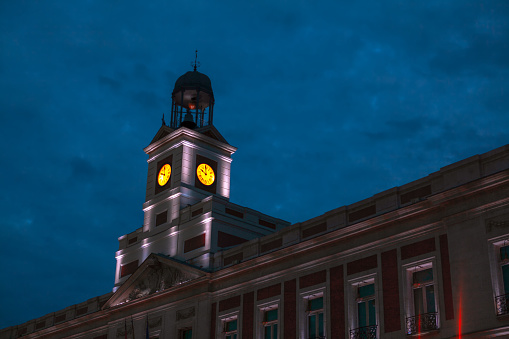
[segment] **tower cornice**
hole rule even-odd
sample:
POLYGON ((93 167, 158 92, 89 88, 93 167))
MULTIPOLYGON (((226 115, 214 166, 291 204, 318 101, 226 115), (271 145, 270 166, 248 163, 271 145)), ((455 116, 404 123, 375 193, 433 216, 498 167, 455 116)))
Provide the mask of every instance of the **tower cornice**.
POLYGON ((169 134, 154 142, 144 148, 144 152, 149 155, 151 155, 159 149, 165 145, 172 142, 176 142, 179 138, 184 139, 193 139, 212 146, 216 148, 221 150, 230 155, 234 153, 237 149, 236 147, 232 146, 225 142, 220 141, 196 131, 190 129, 185 127, 181 127, 173 131, 169 134))

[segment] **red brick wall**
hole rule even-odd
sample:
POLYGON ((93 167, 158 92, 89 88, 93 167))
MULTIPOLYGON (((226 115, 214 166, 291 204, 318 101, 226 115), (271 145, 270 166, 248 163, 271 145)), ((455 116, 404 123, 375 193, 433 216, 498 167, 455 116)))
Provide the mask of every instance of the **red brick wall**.
POLYGON ((241 296, 239 295, 223 300, 222 299, 219 303, 219 312, 221 312, 232 308, 239 307, 241 302, 241 296))
POLYGON ((306 238, 319 233, 324 232, 327 230, 327 226, 326 223, 321 223, 321 224, 311 227, 302 231, 302 238, 306 238))
POLYGON ((414 243, 401 247, 401 259, 403 260, 427 253, 434 252, 436 249, 435 242, 435 238, 431 238, 414 243))
POLYGON ((247 339, 253 339, 254 310, 254 292, 250 292, 243 295, 243 304, 242 325, 243 323, 242 330, 242 338, 247 339))
POLYGON ((364 258, 351 262, 347 264, 347 274, 349 275, 365 271, 371 269, 376 268, 377 266, 377 257, 378 256, 374 255, 369 257, 364 258))
POLYGON ((454 311, 452 291, 452 287, 449 258, 448 243, 447 235, 445 234, 439 237, 441 258, 442 273, 444 293, 445 319, 448 320, 454 319, 454 311))
POLYGON ((376 214, 376 205, 372 205, 372 206, 367 207, 357 211, 349 213, 348 218, 349 222, 354 222, 372 215, 376 214))
POLYGON ((267 243, 261 245, 261 253, 266 252, 271 250, 276 249, 282 246, 282 239, 280 238, 267 243))
POLYGON ((330 269, 330 300, 330 306, 331 332, 331 339, 337 339, 344 338, 345 334, 345 329, 344 286, 344 279, 343 266, 341 265, 330 269))
POLYGON ((296 310, 297 306, 296 299, 296 279, 284 282, 284 331, 285 335, 284 338, 297 338, 296 325, 296 310))
POLYGON ((324 283, 326 280, 326 272, 327 271, 324 270, 317 272, 303 276, 299 278, 299 287, 302 288, 306 288, 320 283, 324 283))
POLYGON ((210 339, 215 339, 216 325, 216 303, 213 303, 211 306, 211 317, 210 322, 211 320, 210 327, 210 339))
POLYGON ((66 315, 65 313, 57 316, 55 316, 55 323, 58 323, 63 321, 66 320, 66 315))
POLYGON ((257 301, 262 300, 282 294, 281 293, 281 284, 277 284, 262 288, 257 290, 257 301))
POLYGON ((431 185, 426 185, 428 186, 421 187, 401 195, 400 200, 401 198, 401 204, 404 204, 411 201, 413 199, 418 199, 426 196, 431 195, 432 191, 431 189, 431 185))
POLYGON ((385 333, 397 331, 401 329, 400 315, 399 294, 398 269, 397 254, 397 249, 381 253, 382 275, 382 287, 384 304, 383 305, 385 317, 384 316, 385 333))
POLYGON ((80 308, 76 310, 76 316, 79 316, 87 313, 88 310, 87 307, 82 307, 84 308, 80 308))

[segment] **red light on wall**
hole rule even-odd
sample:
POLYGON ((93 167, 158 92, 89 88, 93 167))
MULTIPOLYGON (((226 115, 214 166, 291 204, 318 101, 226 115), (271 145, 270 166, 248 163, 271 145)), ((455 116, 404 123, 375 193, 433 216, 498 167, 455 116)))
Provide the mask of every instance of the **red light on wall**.
POLYGON ((190 102, 189 105, 189 109, 194 110, 196 108, 196 104, 192 102, 190 102))
POLYGON ((458 339, 461 339, 462 337, 462 296, 460 291, 459 307, 458 322, 458 339))

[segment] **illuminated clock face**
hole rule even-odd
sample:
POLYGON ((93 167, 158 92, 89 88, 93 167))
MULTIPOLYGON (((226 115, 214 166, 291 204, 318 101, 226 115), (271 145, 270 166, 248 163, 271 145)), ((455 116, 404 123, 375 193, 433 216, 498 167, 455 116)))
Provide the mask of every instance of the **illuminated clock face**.
POLYGON ((208 186, 213 184, 213 183, 215 179, 215 174, 212 168, 207 164, 201 163, 197 168, 197 175, 201 183, 208 186))
POLYGON ((165 164, 160 170, 158 176, 158 183, 160 186, 164 186, 168 181, 170 177, 171 173, 171 167, 169 164, 165 164))

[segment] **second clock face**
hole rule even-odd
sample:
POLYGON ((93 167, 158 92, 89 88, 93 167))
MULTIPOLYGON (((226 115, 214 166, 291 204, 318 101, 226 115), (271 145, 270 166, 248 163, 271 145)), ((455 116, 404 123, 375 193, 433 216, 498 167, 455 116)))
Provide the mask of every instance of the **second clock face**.
POLYGON ((208 186, 213 184, 215 179, 215 174, 213 170, 208 164, 202 163, 197 168, 197 176, 201 183, 208 186))
POLYGON ((171 173, 171 167, 169 164, 165 164, 161 169, 159 172, 158 177, 158 183, 160 186, 164 186, 168 181, 170 177, 171 173))

